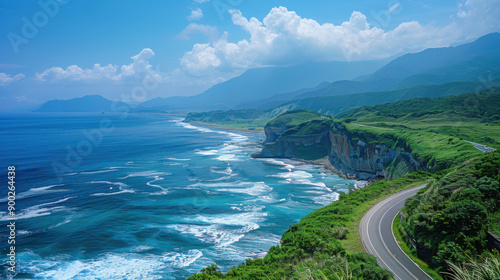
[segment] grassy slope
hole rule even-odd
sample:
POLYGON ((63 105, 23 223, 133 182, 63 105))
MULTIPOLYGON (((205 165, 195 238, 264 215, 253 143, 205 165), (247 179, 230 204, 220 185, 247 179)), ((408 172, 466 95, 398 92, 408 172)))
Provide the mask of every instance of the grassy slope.
POLYGON ((217 111, 206 112, 189 113, 184 121, 189 122, 197 122, 212 125, 216 125, 236 129, 242 129, 246 130, 249 128, 253 128, 257 130, 263 129, 266 124, 273 116, 270 111, 254 109, 243 109, 239 110, 217 111))
POLYGON ((371 126, 434 133, 485 144, 495 148, 500 148, 500 94, 500 89, 496 88, 486 93, 469 94, 437 98, 421 98, 393 103, 361 108, 337 115, 360 124, 371 126))
POLYGON ((486 93, 467 94, 437 98, 421 98, 368 107, 364 107, 336 115, 346 122, 345 127, 350 131, 365 135, 372 141, 395 147, 398 141, 402 141, 412 152, 419 161, 425 164, 429 171, 437 171, 463 162, 468 159, 481 155, 471 144, 462 140, 476 142, 500 149, 500 89, 494 89, 486 93))

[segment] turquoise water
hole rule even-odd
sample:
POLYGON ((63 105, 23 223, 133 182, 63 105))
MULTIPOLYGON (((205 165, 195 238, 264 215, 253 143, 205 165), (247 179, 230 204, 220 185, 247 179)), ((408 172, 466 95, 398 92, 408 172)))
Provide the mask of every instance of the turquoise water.
MULTIPOLYGON (((258 150, 264 135, 235 133, 192 126, 181 122, 179 118, 145 115, 34 114, 2 115, 0 122, 2 143, 0 153, 3 173, 7 181, 7 166, 16 165, 17 238, 16 243, 18 279, 182 279, 215 262, 224 272, 248 258, 262 257, 271 246, 277 245, 283 232, 310 212, 337 199, 340 192, 345 192, 356 183, 327 173, 320 168, 282 159, 253 160, 250 155, 258 150)), ((2 226, 0 232, 0 243, 2 265, 1 278, 5 277, 7 266, 7 228, 2 226)), ((0 191, 0 220, 7 225, 7 186, 0 191)))

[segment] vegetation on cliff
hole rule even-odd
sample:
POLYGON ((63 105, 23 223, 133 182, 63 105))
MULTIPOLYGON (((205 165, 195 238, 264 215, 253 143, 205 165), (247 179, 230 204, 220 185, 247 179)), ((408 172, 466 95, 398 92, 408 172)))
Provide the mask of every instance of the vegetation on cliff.
POLYGON ((222 111, 222 110, 206 112, 189 113, 186 117, 184 121, 187 122, 202 122, 208 124, 212 124, 219 125, 236 128, 242 128, 246 129, 251 128, 258 129, 262 129, 271 118, 272 118, 273 114, 270 110, 246 109, 242 109, 240 110, 234 110, 222 111))
POLYGON ((458 264, 474 259, 486 251, 487 240, 486 236, 488 231, 498 231, 500 212, 500 152, 493 152, 467 162, 456 168, 452 169, 438 180, 430 184, 415 196, 407 200, 406 204, 401 213, 403 219, 401 224, 405 232, 410 233, 407 237, 418 243, 420 257, 437 266, 447 266, 447 261, 458 264))

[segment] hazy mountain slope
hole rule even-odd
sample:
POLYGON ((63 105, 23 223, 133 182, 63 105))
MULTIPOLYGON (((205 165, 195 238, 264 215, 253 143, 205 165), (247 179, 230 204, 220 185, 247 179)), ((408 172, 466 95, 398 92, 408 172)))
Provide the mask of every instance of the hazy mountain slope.
POLYGON ((121 109, 126 108, 124 103, 118 102, 114 104, 114 102, 103 97, 99 95, 88 95, 80 98, 76 98, 68 100, 52 100, 45 103, 39 108, 34 111, 39 112, 108 112, 115 111, 121 108, 121 109))
MULTIPOLYGON (((436 84, 415 86, 407 88, 394 90, 374 92, 368 92, 344 95, 314 97, 291 101, 276 108, 283 110, 312 110, 329 114, 335 114, 350 109, 363 106, 368 106, 420 97, 436 97, 474 92, 478 89, 482 87, 482 83, 478 82, 451 82, 451 83, 436 85, 436 84)), ((499 78, 493 82, 499 84, 500 82, 499 78)))
POLYGON ((383 65, 385 61, 370 61, 366 62, 312 62, 286 67, 272 67, 249 69, 240 76, 214 86, 203 93, 195 96, 185 97, 158 98, 142 103, 140 109, 144 110, 157 108, 156 109, 172 110, 177 109, 184 110, 188 109, 203 110, 208 110, 230 108, 235 106, 243 102, 249 102, 269 97, 275 94, 284 93, 317 86, 317 85, 326 81, 330 82, 340 80, 355 78, 360 75, 365 75, 373 72, 383 65))
POLYGON ((291 97, 297 99, 319 96, 341 95, 359 92, 399 89, 411 86, 433 83, 444 83, 454 81, 476 81, 489 78, 490 74, 494 77, 500 75, 500 33, 493 33, 484 36, 473 42, 455 47, 428 49, 418 53, 404 55, 391 61, 363 81, 343 81, 333 82, 328 86, 318 90, 313 90, 291 97))

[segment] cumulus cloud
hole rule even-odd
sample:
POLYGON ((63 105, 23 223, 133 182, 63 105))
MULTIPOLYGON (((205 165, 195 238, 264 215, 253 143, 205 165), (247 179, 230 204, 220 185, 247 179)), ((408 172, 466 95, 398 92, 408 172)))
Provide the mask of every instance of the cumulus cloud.
POLYGON ((20 80, 26 77, 25 76, 25 75, 21 73, 14 76, 9 75, 5 73, 0 73, 0 86, 5 86, 11 83, 12 82, 20 80))
POLYGON ((140 79, 146 77, 150 79, 160 80, 163 79, 160 75, 153 70, 152 66, 149 62, 149 59, 155 55, 151 49, 145 48, 138 54, 130 58, 134 61, 131 64, 120 66, 110 64, 103 66, 99 64, 94 64, 93 68, 89 69, 83 69, 76 65, 69 66, 65 69, 58 67, 53 67, 35 75, 35 79, 42 81, 90 81, 123 81, 129 79, 140 79))
POLYGON ((217 55, 215 49, 208 44, 196 44, 191 52, 187 52, 181 60, 181 66, 189 72, 195 75, 201 75, 206 69, 213 68, 217 67, 221 65, 221 61, 217 55))
POLYGON ((192 9, 190 15, 186 18, 190 21, 197 21, 202 19, 203 17, 203 11, 199 8, 195 9, 192 9))
POLYGON ((462 32, 469 38, 474 38, 480 35, 493 32, 498 32, 500 29, 500 17, 498 16, 500 13, 500 2, 497 0, 467 0, 464 2, 460 2, 458 5, 459 9, 457 13, 458 20, 462 27, 462 32))
POLYGON ((178 39, 183 40, 190 40, 193 35, 197 34, 201 34, 208 38, 210 40, 208 41, 213 41, 217 40, 220 36, 217 27, 213 26, 205 25, 194 23, 190 23, 177 37, 178 39))
MULTIPOLYGON (((308 60, 354 60, 379 59, 407 52, 418 51, 426 48, 445 46, 457 40, 460 34, 453 24, 443 27, 424 26, 415 21, 402 23, 393 30, 386 31, 380 28, 370 26, 365 15, 355 10, 348 20, 339 25, 328 23, 321 24, 312 19, 303 18, 285 7, 273 8, 267 16, 261 21, 253 17, 249 19, 244 17, 240 11, 231 9, 230 13, 233 23, 249 33, 250 38, 235 42, 229 42, 226 33, 215 41, 205 44, 195 44, 193 49, 187 52, 181 60, 181 66, 187 71, 199 74, 214 68, 246 68, 264 65, 288 64, 308 60)), ((392 10, 399 9, 395 5, 392 10)))

